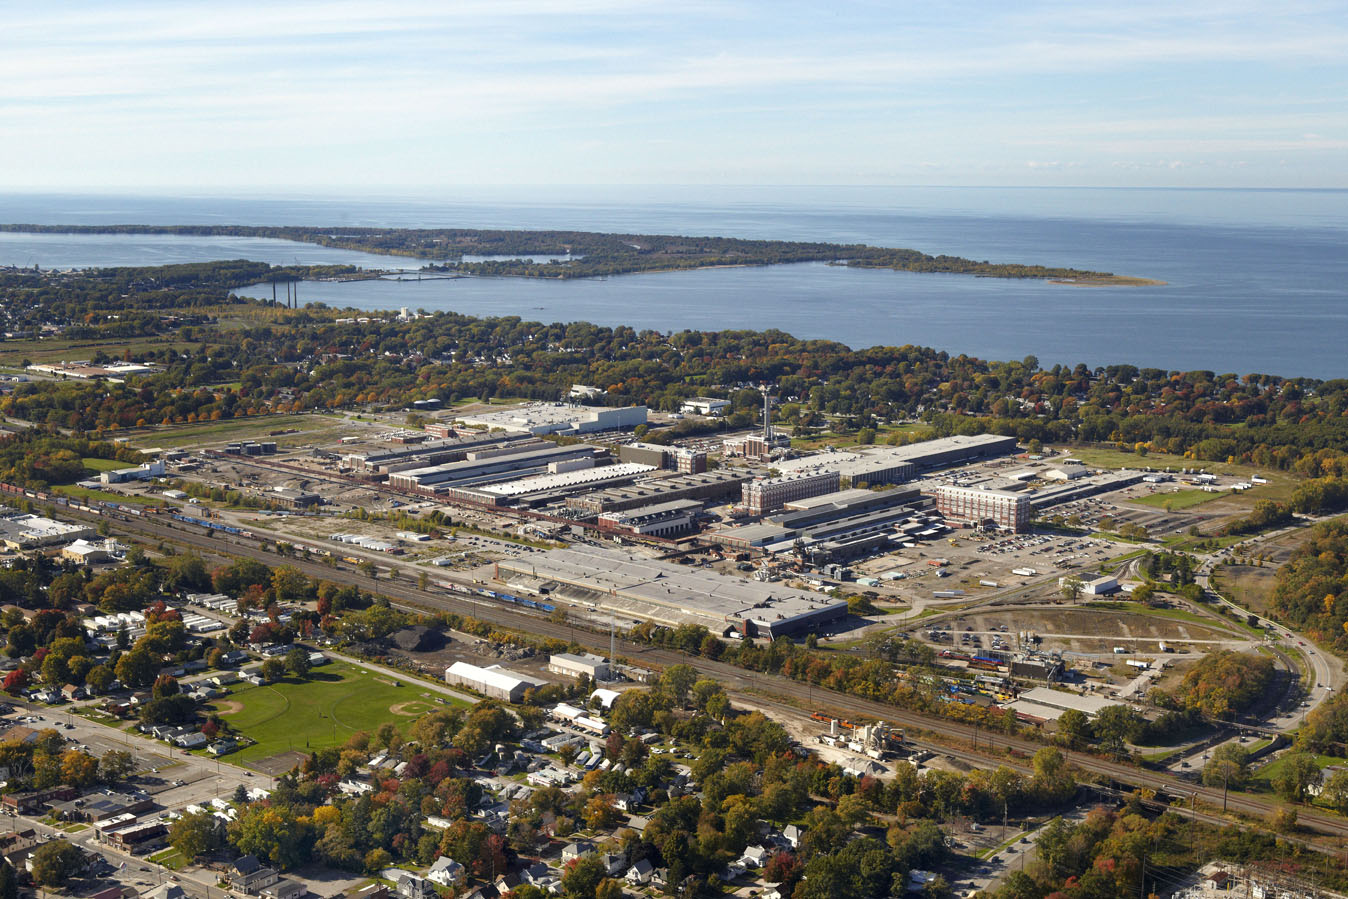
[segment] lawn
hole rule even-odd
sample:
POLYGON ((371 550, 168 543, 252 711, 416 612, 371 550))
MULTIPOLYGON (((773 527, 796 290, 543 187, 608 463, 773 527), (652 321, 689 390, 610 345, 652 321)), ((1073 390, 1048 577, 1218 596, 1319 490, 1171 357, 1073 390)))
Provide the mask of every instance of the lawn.
POLYGON ((91 457, 85 457, 80 460, 86 469, 96 472, 110 471, 124 468, 133 467, 128 463, 107 459, 91 457))
POLYGON ((266 437, 273 431, 296 429, 300 434, 281 435, 274 439, 280 444, 293 443, 302 435, 336 430, 344 426, 344 420, 332 416, 307 414, 303 415, 264 415, 235 419, 156 427, 145 433, 137 435, 137 443, 164 447, 195 446, 202 442, 223 442, 236 439, 254 439, 266 437))
POLYGON ((1227 492, 1215 491, 1210 492, 1199 489, 1185 489, 1168 492, 1158 493, 1129 500, 1129 502, 1171 511, 1181 511, 1221 497, 1228 496, 1227 492))
POLYGON ((125 495, 72 485, 53 485, 50 489, 55 492, 86 501, 95 501, 154 506, 160 504, 160 499, 156 497, 147 497, 135 495, 125 495))
POLYGON ((437 693, 428 698, 418 686, 347 664, 337 662, 311 670, 307 681, 287 679, 272 685, 236 688, 227 699, 214 703, 224 719, 237 732, 257 742, 227 757, 232 762, 253 762, 292 750, 302 751, 343 744, 355 731, 371 731, 387 721, 405 728, 422 715, 442 705, 434 700, 449 698, 437 693))
MULTIPOLYGON (((1259 785, 1272 790, 1272 783, 1285 766, 1287 756, 1283 755, 1278 759, 1259 768, 1253 773, 1253 780, 1259 785)), ((1343 765, 1348 764, 1348 759, 1326 755, 1315 755, 1315 762, 1321 769, 1331 766, 1343 765)))

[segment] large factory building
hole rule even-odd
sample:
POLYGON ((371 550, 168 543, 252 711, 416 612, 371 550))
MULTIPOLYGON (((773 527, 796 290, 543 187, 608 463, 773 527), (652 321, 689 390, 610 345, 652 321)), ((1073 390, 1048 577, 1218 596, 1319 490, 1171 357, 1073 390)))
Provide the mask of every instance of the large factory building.
POLYGON ((937 510, 948 519, 977 526, 990 521, 1000 528, 1018 533, 1029 530, 1031 511, 1030 498, 1024 494, 973 487, 941 486, 936 491, 937 510))

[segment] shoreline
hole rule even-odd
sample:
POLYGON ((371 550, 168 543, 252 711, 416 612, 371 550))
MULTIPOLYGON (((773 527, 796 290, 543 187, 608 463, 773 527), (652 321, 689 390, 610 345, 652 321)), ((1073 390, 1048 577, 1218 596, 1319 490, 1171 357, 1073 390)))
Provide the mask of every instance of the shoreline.
POLYGON ((1101 278, 1084 278, 1080 279, 1052 278, 1046 279, 1047 283, 1065 286, 1088 287, 1151 287, 1168 286, 1169 282, 1163 280, 1132 276, 1110 276, 1101 278))

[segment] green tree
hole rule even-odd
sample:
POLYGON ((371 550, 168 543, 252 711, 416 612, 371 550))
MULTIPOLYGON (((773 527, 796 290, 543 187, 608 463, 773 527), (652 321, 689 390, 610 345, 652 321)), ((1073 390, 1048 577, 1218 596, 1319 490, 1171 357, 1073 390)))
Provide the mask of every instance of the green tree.
POLYGON ((1322 772, 1313 755, 1302 751, 1293 751, 1283 757, 1281 771, 1273 778, 1272 785, 1279 795, 1288 801, 1305 802, 1312 787, 1320 783, 1322 772))
POLYGON ((1337 769, 1324 780, 1321 791, 1320 796, 1330 807, 1342 814, 1348 814, 1348 770, 1342 769, 1337 769))
POLYGON ((285 657, 285 667, 297 680, 306 678, 310 670, 309 653, 304 649, 297 647, 290 650, 285 657))
POLYGON ((1069 576, 1063 580, 1060 590, 1063 597, 1073 604, 1077 602, 1085 586, 1079 577, 1073 576, 1069 576))
POLYGON ((262 663, 261 670, 262 677, 269 682, 275 682, 284 678, 286 671, 286 662, 279 658, 272 657, 267 659, 262 663))
POLYGON ((80 849, 64 839, 54 839, 38 847, 34 852, 32 858, 32 876, 35 883, 44 886, 60 886, 81 870, 83 863, 83 856, 80 849))
POLYGON ((190 861, 218 847, 221 843, 221 834, 218 824, 219 820, 215 815, 203 812, 183 814, 169 827, 168 840, 171 846, 190 861))
POLYGON ((1070 749, 1079 748, 1089 741, 1091 736, 1091 730, 1089 718, 1085 713, 1075 709, 1069 709, 1062 714, 1057 723, 1055 734, 1056 741, 1070 749))
POLYGON ((115 783, 125 780, 135 769, 135 760, 130 752, 122 750, 110 750, 99 759, 99 778, 108 783, 115 783))
POLYGON ((1248 751, 1239 743, 1229 742, 1217 747, 1212 753, 1202 772, 1203 784, 1210 786, 1222 786, 1226 788, 1238 790, 1243 789, 1248 777, 1248 751))
POLYGON ((0 860, 0 899, 18 899, 18 882, 16 869, 7 861, 0 860))
POLYGON ((600 881, 604 879, 606 871, 603 862, 594 854, 570 862, 561 879, 562 886, 566 899, 594 899, 600 881))

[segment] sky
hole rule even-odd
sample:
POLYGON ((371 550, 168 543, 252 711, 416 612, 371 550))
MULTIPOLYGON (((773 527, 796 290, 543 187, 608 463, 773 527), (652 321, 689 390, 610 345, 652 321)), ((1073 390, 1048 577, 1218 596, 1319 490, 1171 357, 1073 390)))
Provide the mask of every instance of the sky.
POLYGON ((654 0, 500 0, 220 3, 0 2, 0 191, 341 189, 347 193, 483 185, 967 185, 1348 188, 1348 3, 1152 0, 1048 2, 658 2, 654 0))

